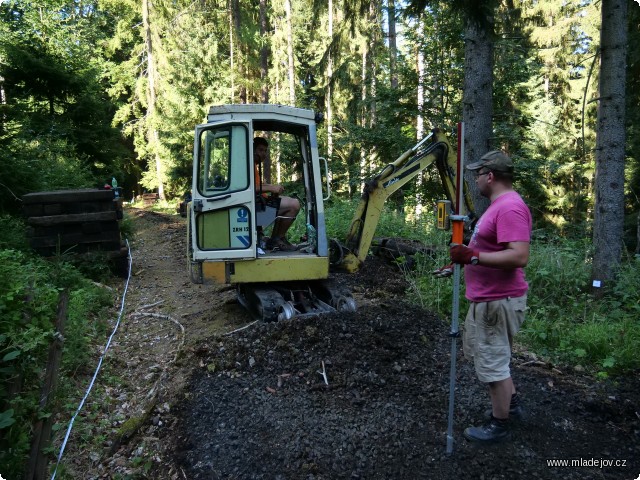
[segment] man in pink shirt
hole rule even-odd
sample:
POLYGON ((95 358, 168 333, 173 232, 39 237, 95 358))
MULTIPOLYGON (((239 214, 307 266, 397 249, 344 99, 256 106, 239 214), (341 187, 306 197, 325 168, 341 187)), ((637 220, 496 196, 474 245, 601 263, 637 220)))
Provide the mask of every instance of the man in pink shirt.
POLYGON ((513 165, 511 160, 504 152, 496 150, 486 154, 477 162, 470 164, 466 168, 474 172, 476 183, 481 194, 491 200, 491 204, 477 223, 468 246, 462 245, 452 245, 450 252, 452 262, 465 265, 466 298, 471 302, 464 324, 463 346, 465 357, 473 360, 478 380, 488 384, 492 407, 487 424, 477 427, 469 427, 464 432, 465 438, 471 441, 489 443, 504 440, 509 436, 509 417, 521 416, 521 408, 509 368, 513 336, 518 332, 524 320, 528 288, 523 269, 528 261, 532 221, 530 211, 518 193, 513 190, 513 165))

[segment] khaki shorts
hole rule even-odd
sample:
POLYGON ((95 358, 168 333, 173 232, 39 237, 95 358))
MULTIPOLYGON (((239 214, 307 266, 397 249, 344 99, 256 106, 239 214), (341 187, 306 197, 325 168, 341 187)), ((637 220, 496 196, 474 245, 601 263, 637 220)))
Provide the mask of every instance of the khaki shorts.
POLYGON ((480 381, 486 383, 500 381, 510 377, 510 365, 512 339, 519 330, 524 320, 526 307, 527 295, 520 297, 513 297, 489 302, 471 303, 466 318, 463 328, 463 347, 465 358, 473 360, 477 376, 480 381))

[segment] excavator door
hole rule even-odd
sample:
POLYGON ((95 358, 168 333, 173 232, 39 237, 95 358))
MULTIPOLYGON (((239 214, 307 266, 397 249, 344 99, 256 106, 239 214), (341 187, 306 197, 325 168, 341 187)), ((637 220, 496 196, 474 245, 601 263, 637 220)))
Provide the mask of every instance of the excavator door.
POLYGON ((251 165, 250 138, 250 126, 248 122, 229 121, 196 126, 190 224, 192 251, 192 261, 255 258, 257 241, 253 229, 255 202, 251 165))

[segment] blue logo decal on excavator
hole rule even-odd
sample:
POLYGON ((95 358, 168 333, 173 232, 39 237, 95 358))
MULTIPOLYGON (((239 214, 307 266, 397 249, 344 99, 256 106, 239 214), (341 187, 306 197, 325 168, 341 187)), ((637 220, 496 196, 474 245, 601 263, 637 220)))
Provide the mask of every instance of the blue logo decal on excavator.
POLYGON ((249 211, 245 208, 241 208, 237 210, 237 214, 238 218, 237 217, 237 222, 241 223, 245 223, 248 222, 248 215, 249 211))
POLYGON ((251 245, 250 238, 248 235, 239 235, 235 237, 237 238, 236 239, 240 241, 244 246, 248 248, 251 245))

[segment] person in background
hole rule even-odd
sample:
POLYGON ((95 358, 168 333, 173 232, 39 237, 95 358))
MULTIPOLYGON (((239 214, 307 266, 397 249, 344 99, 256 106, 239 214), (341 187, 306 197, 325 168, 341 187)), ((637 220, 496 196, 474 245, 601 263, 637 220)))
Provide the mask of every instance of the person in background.
POLYGON ((476 184, 481 194, 491 200, 490 206, 478 221, 468 245, 452 245, 450 249, 451 261, 465 266, 466 297, 470 303, 463 329, 463 348, 465 357, 473 360, 477 378, 488 385, 492 408, 486 414, 488 420, 484 425, 466 428, 463 436, 470 441, 484 443, 498 442, 509 437, 509 420, 522 414, 519 397, 510 374, 510 363, 513 338, 519 330, 524 320, 527 300, 528 285, 523 268, 527 265, 529 257, 532 220, 530 210, 518 193, 513 190, 513 161, 502 151, 496 150, 487 153, 477 162, 470 164, 466 168, 474 173, 476 184))
POLYGON ((261 168, 267 158, 269 145, 267 140, 262 137, 255 137, 253 144, 254 152, 256 187, 256 192, 261 195, 270 194, 269 201, 270 205, 275 203, 277 210, 277 218, 274 224, 271 236, 265 245, 268 250, 293 251, 298 249, 287 240, 286 235, 289 228, 295 219, 300 209, 300 203, 297 199, 286 196, 281 196, 285 188, 281 185, 276 185, 263 183, 261 173, 261 168))

